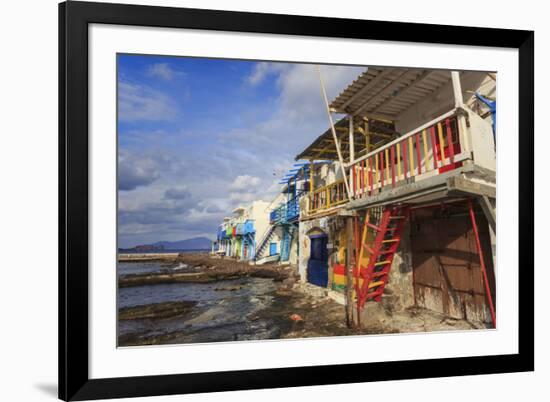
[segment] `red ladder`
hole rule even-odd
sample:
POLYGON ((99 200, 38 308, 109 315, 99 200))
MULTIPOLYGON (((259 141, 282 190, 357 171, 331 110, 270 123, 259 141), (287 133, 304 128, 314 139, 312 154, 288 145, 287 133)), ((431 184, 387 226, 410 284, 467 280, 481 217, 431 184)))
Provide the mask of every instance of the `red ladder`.
POLYGON ((368 211, 365 218, 362 238, 360 242, 357 264, 360 268, 355 270, 355 281, 358 307, 363 308, 364 304, 369 300, 380 302, 386 285, 388 281, 392 263, 400 243, 404 226, 409 216, 409 208, 404 206, 385 206, 382 211, 378 210, 368 211), (369 255, 368 266, 361 266, 361 257, 366 251, 369 255), (375 239, 369 242, 369 235, 375 239))

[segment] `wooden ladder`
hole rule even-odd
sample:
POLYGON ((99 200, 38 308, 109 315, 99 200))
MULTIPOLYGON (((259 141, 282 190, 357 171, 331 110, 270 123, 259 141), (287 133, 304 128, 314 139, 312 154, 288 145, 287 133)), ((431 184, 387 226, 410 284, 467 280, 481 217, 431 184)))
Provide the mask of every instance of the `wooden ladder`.
MULTIPOLYGON (((399 246, 404 226, 409 217, 409 209, 405 206, 388 206, 381 208, 374 208, 367 211, 364 221, 358 256, 356 260, 355 283, 358 307, 363 308, 365 303, 370 300, 380 302, 386 285, 388 281, 392 263, 399 246), (366 259, 368 256, 368 264, 362 265, 366 259)), ((358 227, 355 232, 358 233, 358 227)))

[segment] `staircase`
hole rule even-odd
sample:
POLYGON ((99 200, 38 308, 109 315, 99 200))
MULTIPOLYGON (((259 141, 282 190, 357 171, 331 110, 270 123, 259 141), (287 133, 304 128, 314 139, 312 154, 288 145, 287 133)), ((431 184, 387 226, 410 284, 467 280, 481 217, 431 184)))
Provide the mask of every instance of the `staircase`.
POLYGON ((283 225, 283 237, 281 245, 281 261, 289 261, 291 243, 296 229, 296 225, 290 224, 292 225, 283 225))
POLYGON ((254 261, 256 261, 261 258, 262 254, 267 246, 270 242, 274 235, 276 226, 272 224, 268 229, 265 234, 261 241, 258 244, 254 257, 254 261))
POLYGON ((380 302, 386 285, 388 281, 392 263, 400 243, 404 226, 409 216, 409 207, 397 206, 387 206, 385 207, 373 208, 367 212, 363 226, 363 232, 361 240, 358 262, 359 269, 355 271, 357 301, 359 308, 363 308, 364 304, 370 300, 380 302), (368 260, 368 264, 362 266, 368 260))

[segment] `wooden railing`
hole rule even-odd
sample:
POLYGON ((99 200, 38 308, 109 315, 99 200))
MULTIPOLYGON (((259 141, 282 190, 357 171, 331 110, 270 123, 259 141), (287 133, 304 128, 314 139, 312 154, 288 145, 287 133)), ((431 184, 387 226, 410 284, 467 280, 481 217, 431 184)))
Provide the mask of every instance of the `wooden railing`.
POLYGON ((321 210, 325 210, 345 203, 349 200, 346 193, 345 183, 343 179, 342 179, 327 185, 319 188, 315 190, 308 196, 309 200, 308 207, 308 214, 312 214, 321 210))
POLYGON ((431 176, 455 169, 462 166, 462 161, 468 157, 463 151, 461 144, 461 138, 457 115, 452 111, 429 123, 363 156, 349 166, 350 190, 353 198, 361 198, 371 195, 381 188, 389 187, 393 188, 405 182, 418 181, 431 176))
POLYGON ((296 196, 292 198, 285 203, 276 208, 270 212, 270 224, 285 223, 290 222, 299 218, 299 197, 296 196))

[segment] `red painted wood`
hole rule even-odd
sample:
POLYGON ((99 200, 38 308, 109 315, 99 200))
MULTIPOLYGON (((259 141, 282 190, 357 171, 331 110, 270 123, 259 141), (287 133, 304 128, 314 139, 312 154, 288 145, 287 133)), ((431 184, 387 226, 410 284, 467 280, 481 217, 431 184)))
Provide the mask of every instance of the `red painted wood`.
POLYGON ((390 149, 390 163, 391 167, 392 183, 392 187, 395 187, 395 149, 394 151, 395 146, 392 146, 390 149))
POLYGON ((356 194, 356 165, 352 165, 352 177, 353 186, 352 188, 354 197, 356 194))
POLYGON ((422 164, 421 160, 420 141, 420 133, 417 133, 415 136, 416 150, 418 165, 418 174, 421 174, 422 170, 421 169, 422 164))
POLYGON ((365 195, 365 162, 364 158, 361 162, 361 196, 364 197, 365 195))
POLYGON ((469 213, 476 241, 476 245, 477 249, 480 259, 480 264, 483 276, 486 293, 490 309, 491 316, 493 323, 494 328, 496 328, 496 316, 492 298, 490 291, 487 274, 481 245, 477 226, 475 216, 471 199, 468 199, 469 213))
POLYGON ((451 163, 454 163, 454 145, 452 141, 452 136, 451 123, 449 118, 447 118, 445 124, 446 126, 446 130, 448 147, 447 147, 450 160, 451 163))
POLYGON ((430 127, 430 136, 432 152, 433 157, 434 169, 438 169, 437 159, 438 161, 438 154, 435 131, 435 126, 431 126, 433 127, 430 127))
POLYGON ((407 178, 408 166, 407 159, 408 161, 407 144, 407 139, 406 139, 401 142, 402 148, 403 161, 404 169, 404 178, 407 178))
POLYGON ((373 169, 373 157, 370 157, 369 160, 369 173, 368 171, 369 177, 370 189, 370 193, 371 195, 374 189, 373 176, 372 167, 373 169))

